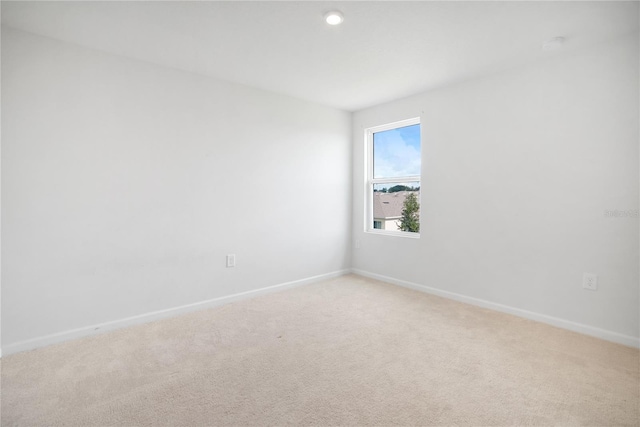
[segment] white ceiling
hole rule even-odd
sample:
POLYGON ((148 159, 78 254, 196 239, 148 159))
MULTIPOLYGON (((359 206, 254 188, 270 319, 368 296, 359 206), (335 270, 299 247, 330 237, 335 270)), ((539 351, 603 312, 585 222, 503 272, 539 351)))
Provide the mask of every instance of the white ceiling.
POLYGON ((427 2, 369 1, 347 2, 282 1, 186 2, 12 2, 2 1, 2 24, 30 32, 125 56, 274 91, 346 110, 353 111, 479 75, 524 64, 638 31, 639 13, 637 2, 427 2), (543 41, 556 36, 566 36, 565 48, 559 52, 547 52, 540 49, 543 41), (332 27, 323 22, 323 13, 332 9, 340 9, 346 18, 342 26, 332 27))

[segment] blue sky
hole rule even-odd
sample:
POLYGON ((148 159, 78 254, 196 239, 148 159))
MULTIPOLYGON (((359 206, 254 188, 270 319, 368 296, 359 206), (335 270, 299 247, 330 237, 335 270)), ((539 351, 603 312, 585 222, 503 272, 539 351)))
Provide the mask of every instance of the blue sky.
POLYGON ((421 158, 420 135, 420 124, 374 133, 373 141, 374 149, 374 178, 384 178, 400 176, 416 175, 420 175, 421 158))

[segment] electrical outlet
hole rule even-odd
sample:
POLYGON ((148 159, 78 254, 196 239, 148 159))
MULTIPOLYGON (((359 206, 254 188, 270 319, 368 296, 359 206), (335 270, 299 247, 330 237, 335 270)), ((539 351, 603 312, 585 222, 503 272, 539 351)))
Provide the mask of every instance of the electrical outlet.
POLYGON ((235 267, 236 261, 235 254, 228 254, 226 257, 226 267, 230 268, 231 267, 235 267))
POLYGON ((360 241, 361 240, 357 239, 355 241, 355 248, 358 249, 359 249, 361 245, 360 246, 360 241))
POLYGON ((590 273, 584 273, 583 276, 583 281, 582 286, 583 288, 588 290, 597 291, 597 288, 598 276, 594 274, 590 273))

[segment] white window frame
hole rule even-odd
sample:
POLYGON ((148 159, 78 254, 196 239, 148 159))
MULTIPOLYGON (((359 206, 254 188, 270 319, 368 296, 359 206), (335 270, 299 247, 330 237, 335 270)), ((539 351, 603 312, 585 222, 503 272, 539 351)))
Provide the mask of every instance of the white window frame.
MULTIPOLYGON (((399 237, 416 238, 420 238, 420 233, 380 229, 374 229, 373 206, 373 190, 375 184, 383 184, 403 182, 418 182, 421 187, 421 175, 416 175, 387 178, 373 178, 373 172, 374 161, 373 156, 373 137, 374 133, 415 125, 421 123, 420 116, 383 125, 372 127, 365 129, 365 147, 366 151, 365 156, 365 172, 366 176, 365 183, 365 232, 375 234, 390 235, 399 237)), ((421 129, 421 150, 422 153, 422 127, 421 129)))

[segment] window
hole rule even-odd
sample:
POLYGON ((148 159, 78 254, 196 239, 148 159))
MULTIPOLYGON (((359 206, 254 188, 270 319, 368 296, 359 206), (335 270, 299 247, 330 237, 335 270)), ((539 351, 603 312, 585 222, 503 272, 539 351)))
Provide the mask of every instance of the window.
POLYGON ((421 170, 421 152, 420 119, 416 118, 366 129, 367 154, 366 231, 380 233, 418 237, 420 228, 420 192, 421 170))

